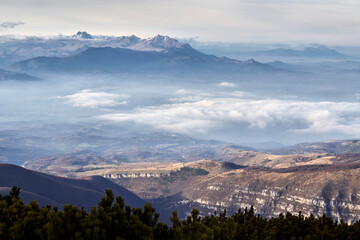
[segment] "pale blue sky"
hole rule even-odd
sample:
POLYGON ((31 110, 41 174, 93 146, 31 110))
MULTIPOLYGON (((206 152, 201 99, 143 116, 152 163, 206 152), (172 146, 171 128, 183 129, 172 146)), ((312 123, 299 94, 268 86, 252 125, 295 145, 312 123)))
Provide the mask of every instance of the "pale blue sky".
POLYGON ((0 4, 0 34, 43 35, 72 34, 79 30, 85 30, 93 34, 127 35, 134 34, 143 37, 148 37, 161 34, 182 38, 198 37, 199 41, 214 41, 247 43, 251 42, 260 43, 268 42, 273 43, 321 43, 331 45, 360 45, 360 0, 302 0, 275 0, 271 1, 257 0, 225 0, 221 1, 207 0, 184 0, 180 1, 158 0, 134 0, 130 1, 118 0, 55 0, 1 0, 0 4), (7 27, 1 24, 5 22, 20 22, 25 23, 13 28, 7 27))

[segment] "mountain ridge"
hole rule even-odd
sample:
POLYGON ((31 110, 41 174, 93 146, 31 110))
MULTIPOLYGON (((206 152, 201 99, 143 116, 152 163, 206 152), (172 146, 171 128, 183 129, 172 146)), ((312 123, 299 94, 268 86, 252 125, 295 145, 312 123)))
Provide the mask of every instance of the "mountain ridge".
POLYGON ((336 58, 343 58, 348 57, 348 56, 328 47, 324 46, 325 45, 322 45, 318 46, 314 46, 306 47, 302 50, 289 49, 285 48, 278 48, 270 50, 260 51, 253 51, 249 53, 251 53, 255 56, 264 55, 272 56, 285 57, 304 57, 311 58, 315 57, 336 58))
POLYGON ((236 73, 261 73, 284 72, 284 71, 256 61, 252 59, 247 61, 242 61, 226 58, 221 58, 211 55, 205 54, 194 49, 189 45, 184 45, 181 47, 171 47, 164 51, 141 51, 125 48, 114 48, 110 47, 90 48, 72 56, 60 58, 58 57, 40 57, 18 62, 8 67, 7 69, 15 71, 27 72, 31 73, 40 71, 51 72, 66 72, 70 73, 95 72, 121 73, 122 72, 153 72, 157 73, 162 72, 175 72, 186 73, 209 72, 213 73, 217 72, 236 73))
POLYGON ((115 195, 121 195, 129 205, 139 207, 143 207, 144 201, 126 189, 107 180, 99 176, 95 176, 78 179, 66 178, 58 177, 30 170, 11 164, 0 164, 0 192, 4 194, 8 193, 8 189, 15 185, 20 188, 24 195, 20 194, 20 196, 25 202, 29 202, 32 200, 39 200, 39 203, 44 205, 56 203, 59 207, 65 204, 72 204, 80 207, 84 207, 89 210, 93 206, 97 206, 97 204, 105 194, 105 188, 111 188, 114 192, 115 195))
POLYGON ((288 146, 283 148, 269 149, 265 151, 275 154, 294 154, 317 153, 330 153, 337 154, 356 153, 360 153, 360 140, 356 139, 350 140, 342 140, 322 142, 299 143, 294 145, 288 146))
POLYGON ((188 44, 179 42, 178 40, 167 36, 158 35, 151 38, 142 39, 134 35, 126 36, 94 36, 84 31, 78 31, 77 33, 71 36, 65 36, 61 35, 56 37, 29 37, 21 38, 0 36, 0 67, 5 67, 17 62, 32 58, 45 56, 52 57, 64 57, 79 53, 89 48, 109 47, 116 48, 127 48, 142 51, 166 51, 166 48, 188 46, 188 44))

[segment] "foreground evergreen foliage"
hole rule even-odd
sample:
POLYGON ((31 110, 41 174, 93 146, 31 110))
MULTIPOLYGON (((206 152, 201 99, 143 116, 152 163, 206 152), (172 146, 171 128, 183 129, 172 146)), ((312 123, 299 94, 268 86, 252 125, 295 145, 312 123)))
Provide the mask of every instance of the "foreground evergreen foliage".
POLYGON ((119 196, 115 199, 111 190, 106 190, 106 197, 102 198, 97 208, 93 207, 90 213, 71 205, 64 205, 64 211, 60 211, 57 207, 48 206, 40 208, 36 201, 32 201, 29 205, 25 205, 19 198, 20 189, 14 186, 9 195, 0 196, 0 239, 113 239, 192 239, 196 240, 205 239, 314 239, 360 239, 360 221, 351 225, 341 222, 334 222, 331 218, 324 216, 320 218, 304 217, 301 213, 294 215, 289 213, 285 215, 281 214, 277 218, 265 219, 255 214, 253 208, 242 210, 228 218, 225 212, 218 215, 205 216, 204 218, 199 217, 199 211, 194 209, 191 215, 184 220, 180 221, 175 210, 170 219, 172 223, 171 227, 158 221, 159 215, 149 203, 145 204, 144 209, 125 206, 123 199, 119 196))

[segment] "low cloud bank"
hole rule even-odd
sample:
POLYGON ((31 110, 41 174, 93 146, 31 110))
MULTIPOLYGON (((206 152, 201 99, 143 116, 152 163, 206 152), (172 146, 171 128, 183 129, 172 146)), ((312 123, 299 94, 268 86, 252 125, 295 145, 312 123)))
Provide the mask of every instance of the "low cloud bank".
POLYGON ((248 127, 262 129, 280 124, 286 126, 292 126, 287 130, 299 133, 315 133, 320 134, 337 133, 346 134, 350 136, 360 136, 360 103, 348 102, 319 102, 297 101, 271 99, 259 100, 232 98, 209 98, 191 102, 174 102, 174 103, 135 109, 132 113, 118 113, 102 115, 99 117, 102 119, 120 122, 124 122, 129 121, 137 123, 149 125, 158 129, 186 133, 192 133, 196 132, 205 133, 213 128, 220 128, 225 126, 230 123, 248 124, 248 127))

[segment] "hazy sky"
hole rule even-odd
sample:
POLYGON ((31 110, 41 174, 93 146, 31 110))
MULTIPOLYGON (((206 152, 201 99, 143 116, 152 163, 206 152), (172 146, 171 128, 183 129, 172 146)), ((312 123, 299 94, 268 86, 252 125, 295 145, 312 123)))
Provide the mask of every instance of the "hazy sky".
POLYGON ((45 35, 72 34, 79 30, 84 30, 94 34, 126 35, 133 34, 143 37, 148 37, 160 34, 183 38, 197 37, 201 41, 241 42, 312 43, 351 45, 360 44, 360 0, 354 0, 265 0, 183 0, 179 1, 159 0, 101 0, 0 0, 0 34, 45 35))

